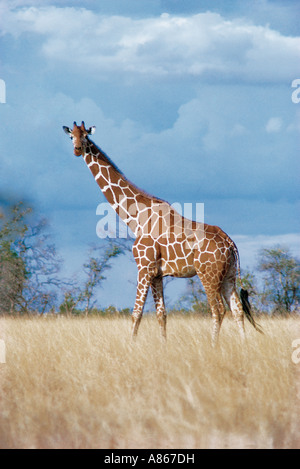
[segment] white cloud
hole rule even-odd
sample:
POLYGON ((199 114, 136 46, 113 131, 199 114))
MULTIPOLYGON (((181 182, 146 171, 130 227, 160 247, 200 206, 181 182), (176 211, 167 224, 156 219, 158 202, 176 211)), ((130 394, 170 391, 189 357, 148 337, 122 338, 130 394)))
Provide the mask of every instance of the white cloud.
POLYGON ((247 134, 247 129, 242 125, 238 123, 234 125, 230 133, 230 135, 234 137, 235 136, 241 136, 247 134))
POLYGON ((267 133, 275 133, 279 132, 282 128, 283 123, 281 118, 277 117, 273 117, 268 120, 268 121, 265 128, 267 133))
POLYGON ((239 77, 246 81, 282 81, 296 75, 300 48, 300 38, 286 37, 268 27, 256 26, 240 19, 227 20, 218 14, 209 12, 186 16, 175 16, 166 14, 156 17, 137 19, 121 16, 104 16, 83 8, 60 8, 52 6, 43 8, 32 7, 11 11, 5 11, 0 26, 3 33, 9 33, 16 36, 29 32, 40 35, 42 51, 49 60, 60 61, 76 68, 80 67, 103 74, 121 72, 132 72, 143 75, 150 74, 155 76, 178 75, 202 76, 222 80, 239 77))

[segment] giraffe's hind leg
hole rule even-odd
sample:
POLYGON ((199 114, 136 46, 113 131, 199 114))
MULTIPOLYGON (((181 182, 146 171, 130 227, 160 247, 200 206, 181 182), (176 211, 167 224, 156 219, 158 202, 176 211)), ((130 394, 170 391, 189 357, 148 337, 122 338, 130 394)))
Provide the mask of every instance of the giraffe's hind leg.
POLYGON ((163 290, 163 281, 162 277, 155 277, 151 279, 151 286, 154 300, 156 308, 156 312, 161 332, 162 339, 166 339, 166 313, 164 301, 163 290))
POLYGON ((242 305, 238 294, 236 290, 236 270, 235 265, 231 265, 229 270, 222 284, 221 291, 224 298, 226 302, 232 313, 234 319, 238 326, 241 337, 243 341, 245 338, 244 317, 244 313, 242 305))
POLYGON ((210 305, 212 313, 213 324, 212 337, 212 346, 216 346, 218 342, 220 330, 225 313, 225 309, 221 294, 218 292, 212 292, 208 294, 207 295, 208 301, 210 305))
POLYGON ((221 293, 219 288, 210 284, 211 283, 207 283, 202 279, 200 274, 199 276, 205 290, 209 304, 211 309, 213 322, 212 337, 212 345, 215 346, 217 345, 221 326, 226 310, 225 309, 221 293))

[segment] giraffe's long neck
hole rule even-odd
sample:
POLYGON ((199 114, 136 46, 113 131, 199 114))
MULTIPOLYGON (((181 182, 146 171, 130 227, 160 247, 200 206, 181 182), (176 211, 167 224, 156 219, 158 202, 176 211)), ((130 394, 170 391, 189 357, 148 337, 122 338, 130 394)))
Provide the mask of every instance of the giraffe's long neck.
POLYGON ((141 213, 151 207, 152 202, 160 202, 160 200, 152 197, 145 193, 130 182, 114 164, 105 153, 92 142, 89 139, 84 156, 85 162, 91 171, 96 181, 107 200, 113 208, 134 233, 136 234, 142 225, 141 217, 141 213))

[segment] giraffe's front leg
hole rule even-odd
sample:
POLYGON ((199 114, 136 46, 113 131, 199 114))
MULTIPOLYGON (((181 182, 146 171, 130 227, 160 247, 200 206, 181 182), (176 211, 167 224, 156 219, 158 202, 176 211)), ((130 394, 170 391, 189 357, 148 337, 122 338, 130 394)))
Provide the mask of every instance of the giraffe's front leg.
POLYGON ((138 277, 138 281, 136 299, 134 309, 132 315, 132 338, 136 337, 141 319, 142 318, 143 310, 146 299, 150 284, 150 276, 148 272, 144 269, 139 272, 138 277))
POLYGON ((163 290, 163 281, 162 277, 156 277, 152 279, 151 280, 151 286, 154 300, 156 308, 156 312, 161 332, 161 335, 164 340, 166 340, 166 313, 164 301, 163 290))

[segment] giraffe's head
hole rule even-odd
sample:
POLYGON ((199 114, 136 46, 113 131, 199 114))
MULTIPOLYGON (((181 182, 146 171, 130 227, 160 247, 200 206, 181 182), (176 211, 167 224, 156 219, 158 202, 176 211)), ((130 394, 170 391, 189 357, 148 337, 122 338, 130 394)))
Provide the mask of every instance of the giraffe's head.
POLYGON ((76 156, 80 156, 84 154, 87 142, 87 137, 88 135, 92 135, 95 131, 95 126, 93 126, 88 129, 85 128, 85 125, 83 121, 81 125, 82 126, 77 126, 76 122, 74 122, 73 128, 72 131, 69 127, 63 126, 63 129, 68 136, 72 139, 74 147, 74 153, 76 156))

